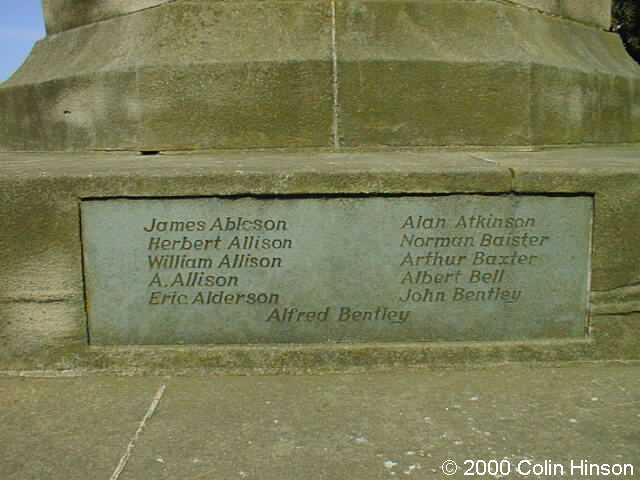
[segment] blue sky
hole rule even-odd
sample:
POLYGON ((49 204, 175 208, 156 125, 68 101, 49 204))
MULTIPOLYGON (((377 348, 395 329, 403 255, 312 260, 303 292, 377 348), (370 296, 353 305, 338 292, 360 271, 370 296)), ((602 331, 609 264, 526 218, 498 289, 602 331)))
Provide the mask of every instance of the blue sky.
POLYGON ((6 80, 22 63, 30 51, 34 42, 45 36, 43 16, 41 6, 41 0, 2 0, 0 6, 2 10, 0 14, 0 82, 6 80))

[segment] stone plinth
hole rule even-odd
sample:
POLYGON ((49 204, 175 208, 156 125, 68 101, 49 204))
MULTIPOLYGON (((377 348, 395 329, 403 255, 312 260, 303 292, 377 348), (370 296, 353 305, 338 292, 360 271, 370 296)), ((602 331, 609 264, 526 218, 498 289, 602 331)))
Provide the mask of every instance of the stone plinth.
MULTIPOLYGON (((637 338, 640 333, 640 319, 637 315, 640 245, 636 240, 639 234, 640 168, 638 148, 551 150, 540 152, 397 152, 346 154, 296 154, 230 153, 141 157, 130 154, 0 154, 0 217, 4 226, 0 233, 0 282, 3 286, 0 301, 0 368, 208 368, 234 370, 331 369, 362 366, 375 368, 395 364, 436 364, 516 360, 569 360, 638 358, 637 338), (591 256, 591 301, 583 335, 565 336, 556 331, 545 339, 523 339, 501 342, 418 342, 345 344, 223 346, 99 347, 91 342, 86 313, 93 311, 92 301, 85 302, 85 274, 83 270, 80 212, 84 201, 119 198, 146 199, 221 196, 225 197, 300 198, 306 196, 430 195, 457 194, 589 196, 594 199, 593 249, 591 256)), ((586 257, 571 247, 558 251, 577 265, 586 257)), ((567 291, 559 282, 544 286, 567 291)), ((476 317, 475 307, 468 307, 468 315, 476 317)), ((510 317, 501 315, 496 322, 508 322, 510 317)), ((123 282, 132 278, 121 270, 123 282)), ((464 316, 456 316, 455 320, 464 325, 464 316)), ((240 326, 245 320, 240 314, 236 319, 240 326)), ((550 217, 558 213, 549 208, 550 217)))
POLYGON ((0 88, 0 369, 219 369, 225 371, 296 371, 483 362, 639 359, 640 210, 640 68, 627 53, 618 35, 609 31, 611 1, 481 0, 234 0, 114 1, 48 0, 44 2, 48 33, 17 73, 0 88), (192 255, 205 247, 213 249, 206 255, 192 255), (264 225, 283 227, 277 235, 264 225))

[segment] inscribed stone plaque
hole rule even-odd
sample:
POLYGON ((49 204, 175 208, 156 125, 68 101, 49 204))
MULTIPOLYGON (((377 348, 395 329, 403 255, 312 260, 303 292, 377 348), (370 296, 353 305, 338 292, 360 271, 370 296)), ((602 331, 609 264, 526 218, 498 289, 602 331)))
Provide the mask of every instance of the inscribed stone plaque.
POLYGON ((518 340, 585 336, 588 307, 592 198, 574 196, 462 195, 277 198, 120 199, 83 201, 82 206, 83 240, 90 336, 94 344, 204 344, 518 340))

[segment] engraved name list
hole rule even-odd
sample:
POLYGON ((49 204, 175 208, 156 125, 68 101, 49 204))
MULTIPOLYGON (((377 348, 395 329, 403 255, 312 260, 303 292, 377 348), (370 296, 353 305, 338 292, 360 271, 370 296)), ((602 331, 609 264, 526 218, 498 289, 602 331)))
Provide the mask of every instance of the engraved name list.
POLYGON ((592 200, 588 197, 453 195, 441 196, 262 199, 236 198, 83 201, 83 235, 91 338, 103 344, 253 343, 472 340, 497 340, 583 336, 587 312, 589 256, 592 200))

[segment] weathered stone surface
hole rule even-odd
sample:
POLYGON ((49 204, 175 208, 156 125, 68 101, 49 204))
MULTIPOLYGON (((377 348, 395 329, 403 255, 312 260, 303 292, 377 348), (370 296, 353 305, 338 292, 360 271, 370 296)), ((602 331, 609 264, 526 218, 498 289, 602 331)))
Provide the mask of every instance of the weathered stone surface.
POLYGON ((165 3, 171 0, 56 0, 43 0, 43 7, 47 32, 50 35, 81 26, 138 11, 165 3))
POLYGON ((0 409, 3 426, 0 443, 0 474, 4 480, 84 480, 88 478, 110 478, 161 383, 158 378, 112 378, 86 377, 81 379, 77 378, 32 379, 0 378, 0 409))
POLYGON ((227 198, 84 201, 82 205, 83 249, 91 344, 233 344, 424 341, 533 340, 543 338, 584 337, 587 325, 592 209, 592 197, 570 197, 457 195, 453 196, 267 199, 227 198))
POLYGON ((272 371, 316 369, 383 368, 396 364, 440 364, 526 360, 552 361, 603 358, 639 358, 635 332, 640 324, 627 307, 601 307, 612 303, 609 296, 594 295, 599 315, 592 316, 590 340, 490 343, 367 345, 208 348, 172 347, 161 349, 88 347, 83 292, 79 206, 81 198, 154 197, 261 194, 271 195, 393 193, 547 193, 593 194, 595 199, 594 248, 592 259, 593 292, 629 287, 640 279, 640 266, 630 259, 639 258, 636 226, 640 224, 637 206, 640 196, 640 154, 636 148, 604 148, 516 152, 402 152, 315 154, 222 153, 203 155, 168 155, 141 157, 130 154, 0 154, 0 221, 7 227, 0 230, 0 285, 0 365, 4 368, 75 368, 177 370, 197 368, 231 371, 272 371))
POLYGON ((603 291, 597 291, 593 293, 592 298, 593 305, 592 312, 595 315, 608 315, 640 313, 640 284, 631 283, 630 285, 603 291))
MULTIPOLYGON (((96 22, 132 13, 166 3, 172 0, 129 0, 125 2, 121 0, 43 0, 43 6, 48 34, 52 34, 96 22)), ((507 0, 511 3, 538 10, 542 12, 563 17, 608 29, 611 23, 612 0, 591 0, 578 2, 574 0, 507 0)), ((197 1, 211 1, 209 0, 190 0, 191 4, 197 1)))
POLYGON ((171 150, 217 148, 331 146, 332 115, 329 5, 315 2, 207 2, 172 3, 48 37, 37 44, 27 62, 0 90, 0 150, 171 150))
MULTIPOLYGON (((330 2, 264 0, 260 1, 173 1, 125 15, 118 9, 137 8, 135 2, 116 8, 120 16, 50 36, 38 43, 24 66, 0 88, 0 151, 193 150, 225 148, 277 148, 354 146, 521 145, 639 142, 640 68, 626 52, 618 34, 508 2, 453 0, 340 0, 333 9, 330 2)), ((107 8, 112 2, 83 2, 88 10, 107 8)), ((65 8, 84 8, 79 1, 65 8)))
POLYGON ((395 369, 392 373, 345 375, 198 378, 171 378, 157 414, 142 436, 128 467, 126 480, 158 480, 253 477, 263 480, 280 480, 284 478, 378 480, 393 478, 437 480, 448 478, 440 472, 445 458, 458 462, 461 470, 450 479, 464 480, 463 461, 484 455, 503 460, 512 466, 511 478, 596 478, 600 475, 570 473, 570 459, 588 459, 592 463, 632 463, 636 477, 640 458, 636 443, 640 392, 640 366, 586 365, 549 368, 501 365, 495 368, 451 369, 440 371, 395 369), (543 460, 564 466, 564 475, 528 475, 527 462, 542 464, 543 460), (525 475, 516 474, 519 462, 525 475))
POLYGON ((612 4, 612 0, 590 0, 586 1, 566 0, 507 0, 513 3, 536 9, 549 14, 565 17, 576 21, 599 26, 604 29, 609 29, 611 25, 612 4))
POLYGON ((490 2, 442 1, 425 2, 370 0, 344 0, 338 7, 338 35, 340 86, 340 131, 345 145, 522 145, 631 142, 640 138, 632 126, 638 113, 636 94, 640 70, 625 51, 617 35, 545 15, 534 14, 527 9, 490 2))
POLYGON ((594 355, 596 359, 609 359, 614 358, 624 360, 637 360, 639 356, 638 349, 638 339, 640 335, 640 312, 630 313, 627 312, 623 315, 596 315, 593 317, 591 329, 595 344, 594 355))
MULTIPOLYGON (((568 152, 564 154, 552 150, 534 153, 500 153, 490 152, 479 154, 484 158, 514 171, 514 189, 518 191, 525 190, 538 193, 553 191, 564 193, 584 191, 596 193, 596 199, 593 254, 592 287, 594 292, 604 292, 616 290, 629 293, 633 291, 626 288, 640 283, 640 263, 628 260, 640 258, 640 243, 628 240, 640 234, 640 211, 637 207, 636 200, 640 194, 640 184, 637 180, 637 172, 640 167, 640 155, 635 148, 614 150, 603 149, 579 150, 580 154, 568 152)), ((611 304, 607 297, 597 293, 598 303, 611 304)), ((621 313, 610 308, 607 313, 621 313)))
MULTIPOLYGON (((565 471, 546 478, 607 478, 603 475, 570 473, 570 460, 587 459, 591 463, 632 464, 635 474, 612 478, 636 478, 640 459, 637 443, 640 365, 591 363, 579 365, 504 365, 436 370, 395 368, 392 372, 324 375, 214 376, 202 371, 199 375, 138 378, 88 374, 79 378, 46 378, 31 372, 31 378, 0 378, 0 410, 3 415, 3 428, 0 432, 0 472, 4 480, 81 480, 111 477, 121 455, 128 451, 128 461, 121 480, 230 479, 241 478, 267 480, 302 478, 309 480, 341 479, 378 480, 388 478, 441 479, 440 466, 447 457, 461 464, 483 452, 510 465, 513 478, 546 477, 527 473, 532 464, 545 461, 562 465, 565 471), (146 412, 145 429, 136 436, 135 448, 127 450, 127 445, 146 412)), ((465 478, 461 472, 454 479, 465 478)))

